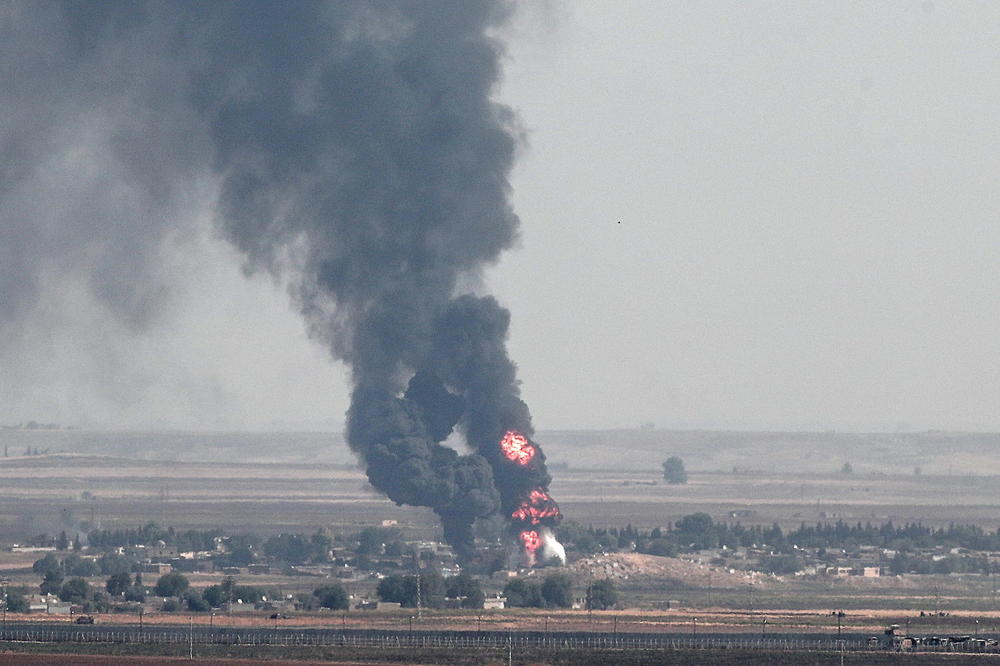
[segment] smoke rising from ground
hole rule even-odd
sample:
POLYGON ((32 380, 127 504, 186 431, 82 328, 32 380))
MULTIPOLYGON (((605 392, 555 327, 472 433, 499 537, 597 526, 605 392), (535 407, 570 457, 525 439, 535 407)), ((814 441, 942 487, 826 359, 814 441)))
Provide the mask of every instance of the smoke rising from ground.
POLYGON ((287 283, 313 334, 351 368, 354 389, 347 424, 348 442, 365 463, 371 483, 397 502, 431 507, 441 518, 448 540, 468 554, 474 520, 502 511, 509 516, 533 488, 548 488, 542 452, 525 468, 503 459, 497 443, 509 428, 531 435, 531 415, 519 395, 515 368, 505 349, 510 314, 492 298, 459 293, 516 240, 518 223, 509 201, 508 178, 518 141, 513 112, 491 100, 500 76, 501 47, 489 34, 510 12, 505 2, 464 0, 444 2, 52 3, 7 5, 0 49, 13 85, 1 95, 12 119, 0 127, 1 156, 0 327, 11 329, 33 302, 46 275, 73 274, 119 318, 140 328, 152 323, 171 282, 162 271, 162 250, 208 186, 218 193, 214 208, 221 233, 245 255, 248 271, 269 270, 287 283), (440 443, 458 428, 473 450, 462 455, 440 443))

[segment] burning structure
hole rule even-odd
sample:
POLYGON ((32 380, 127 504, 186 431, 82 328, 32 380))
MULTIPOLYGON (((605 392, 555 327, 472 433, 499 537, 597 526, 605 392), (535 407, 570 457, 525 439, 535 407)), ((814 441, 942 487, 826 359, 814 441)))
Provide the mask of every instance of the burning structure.
MULTIPOLYGON (((8 15, 3 52, 19 75, 4 96, 11 109, 29 108, 23 128, 38 128, 39 138, 12 134, 6 149, 12 155, 28 155, 56 128, 101 128, 98 148, 68 152, 99 156, 122 173, 114 185, 129 189, 136 207, 103 237, 108 215, 94 214, 80 238, 107 238, 105 250, 119 246, 126 235, 138 248, 106 271, 116 289, 139 283, 124 267, 152 275, 156 247, 182 219, 198 217, 185 194, 206 182, 216 194, 213 212, 223 236, 242 252, 249 270, 268 271, 285 281, 312 334, 350 367, 353 388, 346 433, 372 484, 396 502, 429 507, 440 516, 447 540, 462 554, 470 554, 475 520, 500 514, 509 520, 512 544, 523 544, 529 562, 538 550, 559 554, 552 533, 561 516, 548 491, 550 479, 505 345, 510 314, 481 289, 481 271, 515 242, 519 222, 510 205, 508 178, 521 132, 514 113, 494 100, 503 48, 493 35, 512 9, 504 0, 468 0, 278 3, 262 0, 229 3, 85 2, 66 0, 39 7, 18 4, 8 15), (443 444, 454 432, 469 446, 463 454, 443 444)), ((117 190, 98 178, 90 202, 117 190)), ((95 250, 81 256, 116 256, 95 250)), ((74 247, 73 240, 45 245, 74 247)))

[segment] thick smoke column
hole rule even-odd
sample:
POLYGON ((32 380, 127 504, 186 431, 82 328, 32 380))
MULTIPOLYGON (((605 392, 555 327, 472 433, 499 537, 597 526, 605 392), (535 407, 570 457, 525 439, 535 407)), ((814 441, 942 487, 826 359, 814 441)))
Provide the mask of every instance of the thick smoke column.
MULTIPOLYGON (((447 538, 460 553, 470 553, 474 520, 500 512, 509 518, 516 541, 558 523, 558 509, 547 493, 549 478, 541 449, 533 442, 530 412, 520 397, 515 367, 505 350, 510 314, 493 299, 460 293, 516 239, 518 220, 510 207, 508 178, 518 141, 514 113, 490 99, 500 75, 501 46, 489 34, 509 14, 507 3, 484 0, 424 2, 260 2, 73 2, 44 5, 48 30, 65 31, 66 60, 82 71, 99 71, 98 83, 108 90, 130 90, 147 76, 169 95, 146 83, 130 108, 112 121, 140 135, 162 126, 170 130, 169 145, 189 143, 191 149, 160 155, 154 142, 138 155, 161 166, 148 174, 164 197, 198 171, 210 168, 218 185, 217 215, 223 234, 247 256, 248 268, 270 270, 287 280, 313 334, 350 365, 354 387, 347 425, 348 442, 365 464, 370 482, 396 502, 431 507, 441 518, 447 538), (464 456, 441 444, 456 428, 473 450, 464 456), (101 67, 121 61, 128 68, 101 67), (521 450, 510 458, 512 440, 521 450)), ((158 217, 145 239, 164 235, 158 217)), ((34 6, 15 5, 14 16, 34 6)), ((139 138, 127 145, 134 156, 139 138)))
MULTIPOLYGON (((505 344, 511 315, 493 299, 461 296, 454 300, 438 324, 434 342, 434 365, 450 385, 457 389, 466 401, 465 437, 490 463, 500 495, 502 513, 510 520, 529 564, 534 564, 536 551, 546 539, 557 544, 550 528, 557 526, 562 517, 558 506, 547 492, 551 479, 545 465, 545 456, 538 444, 530 440, 533 430, 529 408, 521 399, 514 363, 507 356, 505 344)), ((560 545, 557 550, 547 549, 548 553, 565 560, 560 545)))
POLYGON ((306 5, 260 4, 252 14, 239 9, 213 27, 227 37, 211 43, 215 65, 199 77, 197 100, 210 119, 223 183, 220 211, 226 233, 255 263, 295 274, 297 296, 315 331, 351 366, 355 385, 348 417, 348 442, 365 462, 371 483, 397 502, 431 507, 441 517, 448 540, 462 553, 472 546, 472 522, 499 510, 510 517, 533 489, 546 489, 549 479, 540 450, 528 466, 503 458, 498 444, 509 429, 531 435, 530 413, 519 397, 515 367, 504 350, 510 315, 491 298, 456 296, 460 279, 475 275, 515 240, 518 221, 508 202, 508 175, 516 148, 511 112, 490 99, 500 73, 500 46, 486 34, 503 19, 506 9, 500 2, 463 2, 306 5), (440 444, 458 426, 475 452, 463 456, 440 444))

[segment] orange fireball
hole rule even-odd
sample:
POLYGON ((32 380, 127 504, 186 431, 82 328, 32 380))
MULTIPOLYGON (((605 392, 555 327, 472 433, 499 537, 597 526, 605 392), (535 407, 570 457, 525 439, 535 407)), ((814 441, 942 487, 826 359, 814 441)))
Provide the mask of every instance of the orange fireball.
POLYGON ((502 452, 506 458, 519 465, 526 465, 535 457, 536 449, 523 434, 515 430, 509 430, 504 435, 499 444, 502 452))
POLYGON ((541 544, 541 538, 537 532, 533 530, 526 530, 520 533, 519 537, 523 544, 526 551, 532 554, 538 549, 541 544))
POLYGON ((559 518, 561 514, 557 504, 542 488, 537 488, 530 491, 529 495, 511 515, 511 519, 528 522, 535 526, 546 518, 559 518))

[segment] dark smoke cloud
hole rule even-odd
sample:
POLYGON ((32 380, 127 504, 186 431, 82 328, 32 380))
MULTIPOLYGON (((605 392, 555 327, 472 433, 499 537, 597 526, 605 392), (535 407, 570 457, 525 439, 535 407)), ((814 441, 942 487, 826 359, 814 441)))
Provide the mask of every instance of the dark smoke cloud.
POLYGON ((175 37, 138 4, 13 2, 0 7, 0 87, 0 287, 0 335, 15 335, 14 325, 34 304, 47 282, 77 282, 129 326, 143 327, 161 305, 170 280, 160 272, 158 253, 167 234, 178 228, 179 211, 189 204, 198 170, 210 154, 208 145, 197 137, 198 123, 185 91, 176 85, 176 62, 155 68, 146 57, 136 57, 139 47, 164 51, 175 37))
POLYGON ((491 463, 501 497, 503 512, 509 516, 532 488, 547 488, 551 480, 545 466, 545 457, 539 446, 533 462, 525 468, 513 465, 503 457, 497 443, 507 430, 514 429, 529 437, 533 434, 530 412, 525 402, 521 400, 515 365, 508 357, 505 346, 511 314, 491 297, 479 298, 465 295, 454 299, 437 323, 434 338, 433 365, 464 399, 466 406, 464 425, 467 440, 491 463))
MULTIPOLYGON (((304 309, 336 355, 350 362, 356 387, 348 420, 348 441, 365 461, 370 481, 397 502, 428 506, 441 515, 448 539, 463 551, 471 544, 471 523, 498 509, 494 473, 509 474, 497 459, 496 443, 507 427, 531 427, 527 409, 517 396, 513 365, 506 359, 507 314, 493 300, 453 299, 459 279, 493 260, 514 241, 518 222, 509 205, 507 178, 517 146, 509 111, 490 100, 499 76, 500 48, 486 33, 505 16, 497 2, 335 4, 316 14, 312 5, 295 5, 297 14, 287 17, 285 5, 264 5, 261 12, 227 17, 213 28, 212 65, 197 79, 196 100, 211 120, 218 169, 224 174, 220 210, 227 235, 258 265, 298 271, 298 295, 304 309), (440 444, 460 418, 465 435, 480 452, 462 456, 440 444), (448 328, 470 335, 468 344, 452 348, 448 328), (444 385, 433 373, 444 361, 448 364, 444 385)), ((500 496, 506 506, 518 489, 502 482, 500 496)))
POLYGON ((422 2, 74 2, 8 5, 0 55, 12 87, 0 93, 17 120, 3 125, 0 195, 4 200, 0 263, 0 288, 5 296, 0 315, 10 320, 33 302, 41 271, 54 264, 77 270, 81 251, 93 258, 85 274, 90 286, 125 316, 139 322, 157 303, 156 256, 195 180, 209 169, 218 183, 217 215, 222 233, 245 254, 248 270, 265 269, 285 277, 314 334, 351 367, 354 389, 348 420, 348 442, 365 463, 370 481, 396 502, 430 507, 440 516, 448 539, 467 554, 474 520, 517 505, 529 488, 549 485, 541 451, 529 469, 519 469, 501 456, 496 445, 507 428, 531 434, 531 420, 505 348, 509 315, 494 299, 457 294, 460 285, 493 261, 516 239, 518 222, 509 202, 508 178, 517 145, 516 121, 511 111, 491 99, 500 75, 501 46, 488 34, 509 14, 507 3, 489 0, 422 2), (72 209, 49 215, 22 184, 39 182, 34 172, 65 161, 82 142, 92 151, 80 158, 81 168, 98 168, 72 196, 72 209), (457 426, 474 451, 463 456, 441 444, 457 426))
POLYGON ((192 233, 190 212, 199 198, 207 199, 202 181, 208 169, 212 146, 185 89, 177 84, 177 72, 190 66, 180 55, 157 62, 147 54, 166 54, 176 42, 176 35, 163 28, 174 20, 158 16, 170 6, 144 8, 141 4, 14 2, 0 4, 0 211, 0 394, 5 420, 56 419, 49 413, 15 413, 20 401, 55 406, 80 416, 93 404, 131 405, 145 386, 147 370, 134 357, 133 343, 172 313, 177 279, 169 273, 174 241, 192 233), (57 395, 73 373, 87 395, 57 395))

